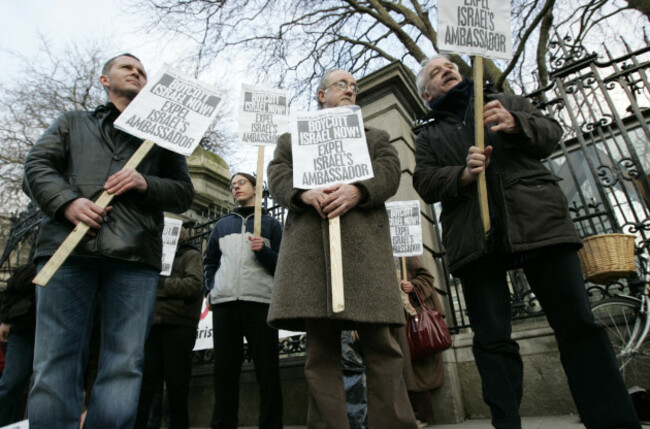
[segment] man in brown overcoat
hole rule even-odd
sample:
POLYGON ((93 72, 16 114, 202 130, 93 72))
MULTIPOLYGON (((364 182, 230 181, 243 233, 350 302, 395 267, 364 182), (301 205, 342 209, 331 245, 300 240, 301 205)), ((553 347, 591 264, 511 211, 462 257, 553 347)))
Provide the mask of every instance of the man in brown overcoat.
MULTIPOLYGON (((305 372, 310 394, 307 426, 340 429, 348 428, 341 363, 340 331, 348 329, 357 329, 367 366, 368 406, 369 426, 374 429, 416 429, 415 418, 411 409, 402 375, 403 359, 399 346, 390 333, 390 327, 403 325, 404 317, 395 277, 388 219, 384 203, 397 191, 400 175, 400 165, 396 150, 392 147, 388 133, 379 129, 364 128, 374 175, 373 179, 309 190, 293 188, 293 164, 290 134, 284 134, 279 138, 273 159, 268 166, 269 188, 274 201, 290 209, 285 224, 274 282, 274 290, 269 313, 269 322, 274 328, 307 331, 307 352, 305 372), (328 219, 340 216, 345 294, 345 311, 333 314, 331 303, 328 219)), ((333 70, 324 75, 316 93, 322 109, 355 104, 358 87, 353 75, 343 70, 333 70)))

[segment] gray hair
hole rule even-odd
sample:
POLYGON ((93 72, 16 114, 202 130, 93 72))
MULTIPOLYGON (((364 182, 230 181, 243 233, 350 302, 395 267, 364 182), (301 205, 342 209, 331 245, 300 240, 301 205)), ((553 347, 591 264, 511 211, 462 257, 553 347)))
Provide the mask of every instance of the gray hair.
POLYGON ((322 91, 326 91, 329 85, 328 81, 331 74, 337 71, 342 71, 342 69, 330 69, 325 72, 320 81, 316 92, 316 101, 317 99, 319 109, 322 109, 323 106, 318 97, 318 92, 322 90, 322 91))
MULTIPOLYGON (((422 94, 426 92, 427 77, 424 72, 429 63, 437 59, 445 59, 451 62, 450 56, 443 54, 437 54, 425 59, 420 63, 421 67, 416 77, 416 83, 418 94, 422 98, 422 94)), ((452 62, 457 70, 458 66, 452 62)))

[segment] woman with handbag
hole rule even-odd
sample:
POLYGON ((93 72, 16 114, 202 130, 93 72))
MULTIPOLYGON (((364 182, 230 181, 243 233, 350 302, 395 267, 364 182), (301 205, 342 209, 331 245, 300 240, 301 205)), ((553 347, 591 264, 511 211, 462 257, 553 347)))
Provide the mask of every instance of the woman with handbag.
MULTIPOLYGON (((418 427, 423 428, 434 421, 434 411, 430 392, 444 383, 444 371, 442 353, 437 353, 421 359, 412 360, 405 326, 400 328, 396 332, 396 337, 404 356, 404 376, 410 401, 418 422, 418 427)), ((443 312, 443 307, 433 284, 434 279, 430 271, 425 268, 418 257, 406 257, 407 280, 400 280, 400 287, 402 291, 404 308, 406 317, 413 316, 422 312, 422 308, 416 294, 417 293, 426 307, 443 312)))

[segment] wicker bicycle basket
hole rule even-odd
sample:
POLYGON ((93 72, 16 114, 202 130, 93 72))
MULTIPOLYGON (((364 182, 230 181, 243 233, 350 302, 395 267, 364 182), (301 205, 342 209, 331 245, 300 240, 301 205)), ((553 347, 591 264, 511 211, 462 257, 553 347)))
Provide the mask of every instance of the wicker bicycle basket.
POLYGON ((614 280, 632 275, 636 270, 634 256, 634 236, 626 234, 617 234, 604 234, 591 236, 583 239, 584 246, 578 253, 585 279, 593 283, 600 284, 606 284, 614 280))

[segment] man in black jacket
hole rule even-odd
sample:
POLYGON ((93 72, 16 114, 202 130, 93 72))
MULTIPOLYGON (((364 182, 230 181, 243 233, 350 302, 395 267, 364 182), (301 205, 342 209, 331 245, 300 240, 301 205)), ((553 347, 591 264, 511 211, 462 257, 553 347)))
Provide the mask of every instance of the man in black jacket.
POLYGON ((82 383, 96 299, 101 307, 101 336, 98 372, 89 403, 85 426, 89 428, 131 428, 134 422, 140 385, 145 340, 152 318, 159 272, 161 267, 163 211, 182 212, 189 208, 194 196, 185 158, 156 146, 135 169, 122 169, 142 141, 113 127, 113 122, 145 85, 147 78, 141 62, 130 54, 123 54, 107 61, 99 78, 108 95, 108 103, 92 111, 66 112, 40 137, 26 159, 24 188, 46 215, 39 231, 35 259, 40 270, 78 222, 86 223, 91 230, 44 288, 37 288, 37 321, 34 366, 35 379, 29 400, 30 428, 78 428, 82 406, 82 383), (104 209, 93 202, 104 190, 115 195, 112 205, 104 209))
POLYGON ((482 113, 486 130, 484 151, 474 145, 473 81, 461 78, 456 66, 448 58, 440 56, 425 61, 417 79, 419 93, 431 109, 434 119, 419 134, 416 141, 416 164, 413 181, 416 190, 426 203, 442 202, 443 239, 452 272, 461 279, 471 325, 474 332, 473 351, 483 386, 483 399, 490 408, 494 427, 506 429, 521 429, 519 410, 522 396, 523 368, 518 346, 511 336, 509 291, 506 276, 508 269, 522 268, 554 331, 571 392, 583 422, 587 428, 641 428, 617 366, 615 356, 605 332, 593 320, 577 255, 580 243, 567 208, 567 201, 557 183, 560 179, 547 170, 540 160, 551 155, 562 135, 560 125, 543 115, 522 97, 504 94, 489 94, 482 113), (486 171, 491 227, 487 239, 483 231, 477 194, 477 176, 486 171))

